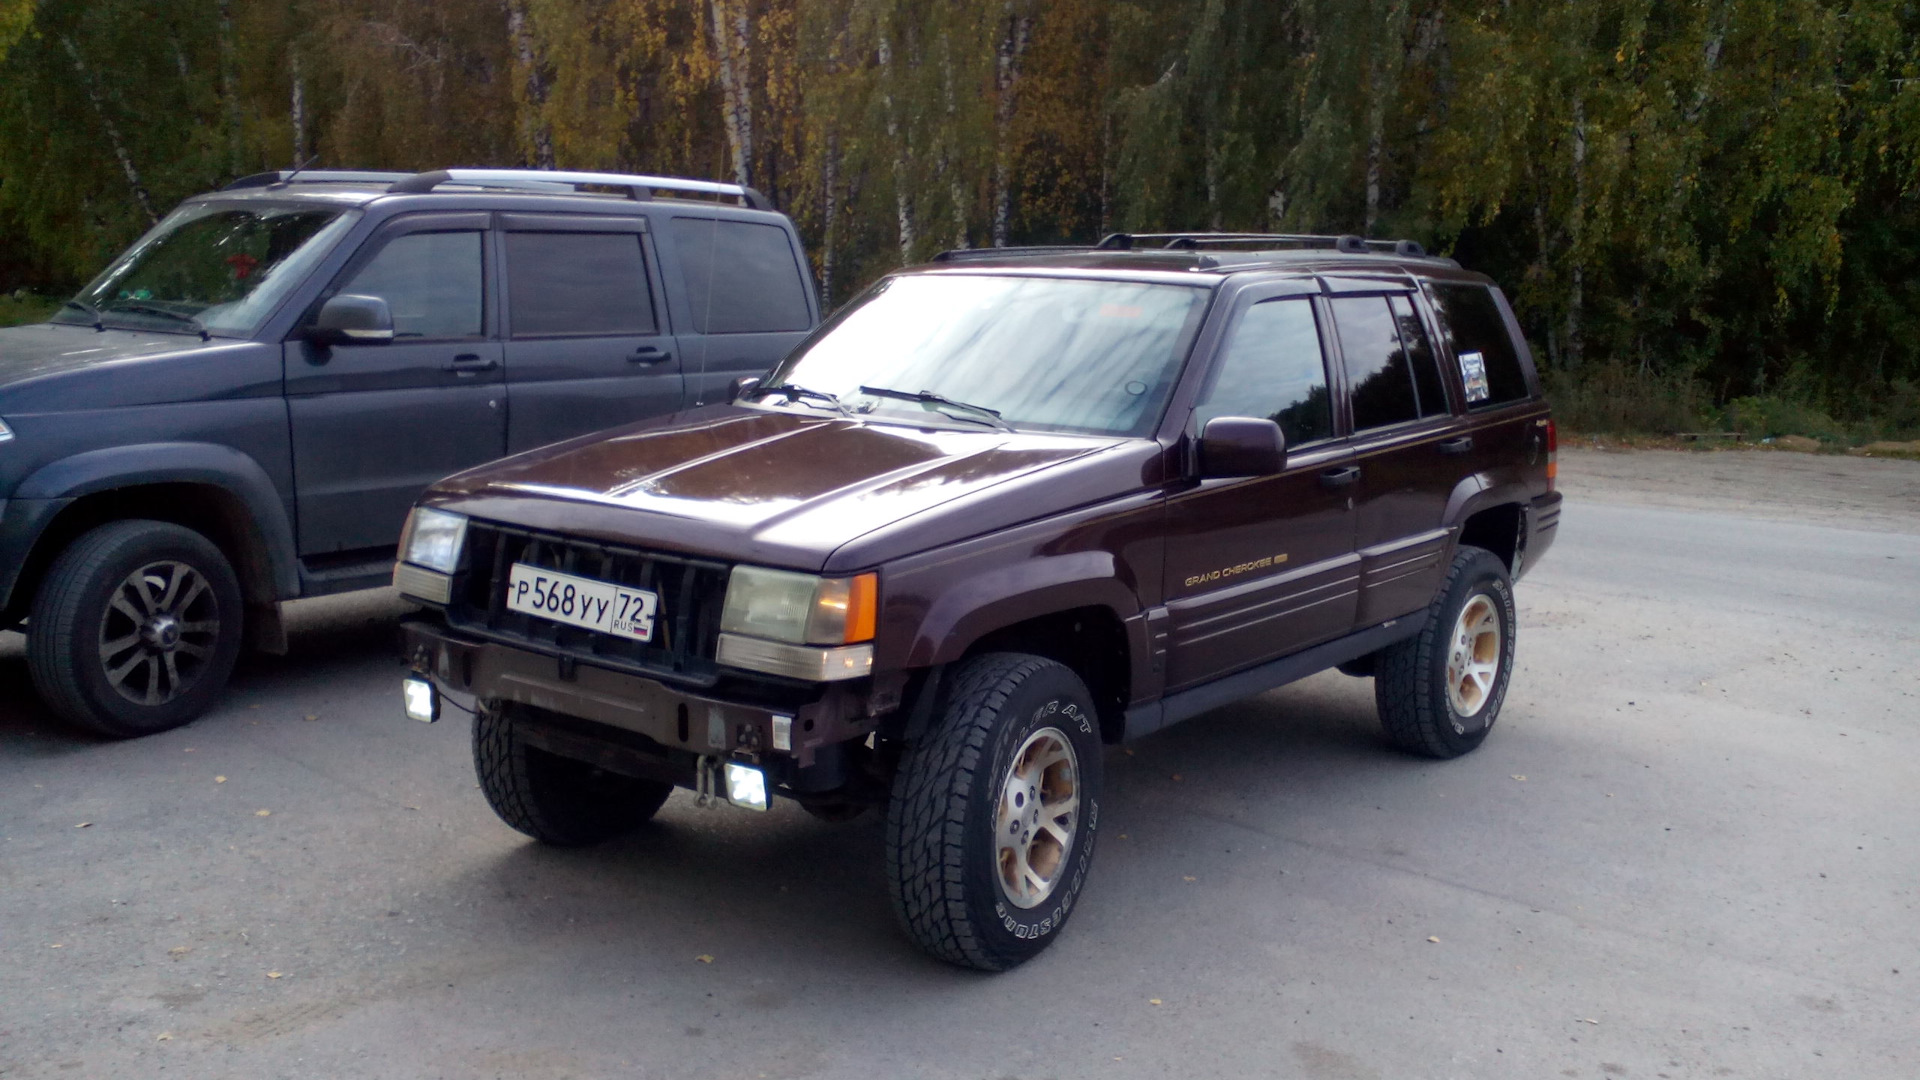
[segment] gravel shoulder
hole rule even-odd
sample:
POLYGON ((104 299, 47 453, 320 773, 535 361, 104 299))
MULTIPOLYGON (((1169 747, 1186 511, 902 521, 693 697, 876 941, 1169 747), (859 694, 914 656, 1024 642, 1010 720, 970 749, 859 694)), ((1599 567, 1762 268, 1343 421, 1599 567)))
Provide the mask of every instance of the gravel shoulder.
POLYGON ((1601 449, 1563 444, 1559 452, 1560 486, 1570 502, 1592 501, 1625 505, 1702 511, 1871 531, 1920 533, 1920 462, 1765 450, 1703 450, 1601 449))

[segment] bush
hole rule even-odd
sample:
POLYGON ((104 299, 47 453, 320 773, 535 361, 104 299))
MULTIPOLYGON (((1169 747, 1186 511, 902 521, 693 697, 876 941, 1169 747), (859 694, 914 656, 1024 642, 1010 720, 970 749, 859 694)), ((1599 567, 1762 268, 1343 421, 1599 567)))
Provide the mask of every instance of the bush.
POLYGON ((1580 373, 1543 372, 1543 382, 1557 420, 1568 430, 1585 433, 1634 434, 1667 434, 1716 427, 1710 400, 1697 383, 1686 375, 1643 374, 1627 364, 1605 364, 1580 373))
POLYGON ((60 305, 60 301, 21 290, 10 294, 0 294, 0 326, 10 326, 45 321, 60 305))

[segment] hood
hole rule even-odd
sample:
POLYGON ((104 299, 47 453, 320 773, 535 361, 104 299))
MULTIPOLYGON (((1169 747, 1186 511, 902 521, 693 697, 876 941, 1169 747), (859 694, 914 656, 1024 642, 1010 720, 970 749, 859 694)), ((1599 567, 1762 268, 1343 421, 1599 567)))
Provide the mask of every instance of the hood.
POLYGON ((1043 493, 1024 484, 1019 507, 999 507, 991 517, 935 513, 949 504, 978 502, 968 496, 1142 440, 920 427, 866 420, 719 407, 562 443, 461 474, 436 485, 428 501, 480 517, 608 541, 804 569, 823 569, 836 551, 868 533, 906 527, 923 547, 990 530, 1009 512, 1025 520, 1099 498, 1093 491, 1043 493))
POLYGON ((277 392, 278 368, 259 365, 234 366, 232 354, 272 351, 250 342, 218 338, 206 342, 196 335, 110 328, 101 331, 87 325, 44 323, 0 329, 0 403, 10 410, 32 412, 159 403, 212 396, 235 396, 260 383, 277 392), (76 391, 75 380, 89 380, 84 395, 76 391))

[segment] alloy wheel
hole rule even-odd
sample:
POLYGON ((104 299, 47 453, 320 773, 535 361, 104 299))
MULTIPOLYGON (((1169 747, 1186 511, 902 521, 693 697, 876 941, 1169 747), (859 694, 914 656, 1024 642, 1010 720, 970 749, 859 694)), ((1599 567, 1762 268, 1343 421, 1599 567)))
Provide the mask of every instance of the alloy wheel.
POLYGON ((220 629, 220 609, 213 589, 201 572, 183 562, 169 560, 149 564, 133 572, 115 588, 100 623, 99 656, 108 683, 125 699, 145 707, 170 703, 193 685, 214 653, 220 629))
POLYGON ((1454 725, 1456 732, 1464 734, 1467 728, 1458 721, 1476 717, 1486 706, 1498 680, 1502 655, 1502 629, 1498 610, 1492 598, 1484 593, 1475 593, 1462 608, 1451 637, 1447 665, 1447 680, 1449 699, 1456 717, 1454 725))
POLYGON ((1025 910, 1040 905, 1055 891, 1066 868, 1079 826, 1080 790, 1078 761, 1069 738, 1057 728, 1046 727, 1030 735, 1015 754, 1001 783, 996 820, 996 862, 1000 887, 1009 902, 1025 910))

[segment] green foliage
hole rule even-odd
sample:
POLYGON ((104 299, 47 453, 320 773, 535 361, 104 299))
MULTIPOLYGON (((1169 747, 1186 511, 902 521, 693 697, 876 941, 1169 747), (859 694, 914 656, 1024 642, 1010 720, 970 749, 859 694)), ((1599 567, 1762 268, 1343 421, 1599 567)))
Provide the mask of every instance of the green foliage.
POLYGON ((445 0, 38 0, 0 0, 0 289, 29 283, 52 291, 85 279, 179 198, 314 152, 322 168, 534 163, 748 178, 798 221, 835 303, 890 268, 952 246, 1087 239, 1109 230, 1273 229, 1412 237, 1493 275, 1509 289, 1563 408, 1601 424, 1657 429, 1699 425, 1716 403, 1751 398, 1804 404, 1803 424, 1882 425, 1920 376, 1920 12, 1913 0, 445 0))
POLYGON ((42 322, 51 316, 60 306, 61 301, 21 290, 10 294, 0 294, 0 326, 10 326, 42 322))

